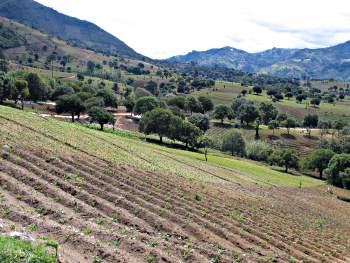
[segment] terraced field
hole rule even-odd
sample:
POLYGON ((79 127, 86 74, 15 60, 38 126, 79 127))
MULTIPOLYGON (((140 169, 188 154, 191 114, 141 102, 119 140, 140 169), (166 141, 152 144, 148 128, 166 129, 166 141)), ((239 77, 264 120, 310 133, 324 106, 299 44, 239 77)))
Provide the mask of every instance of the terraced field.
POLYGON ((0 106, 0 145, 10 145, 10 150, 1 149, 0 168, 0 204, 1 232, 6 233, 14 229, 26 232, 36 238, 49 237, 59 243, 59 252, 62 262, 350 262, 350 204, 339 200, 336 194, 349 195, 345 190, 333 189, 331 193, 322 182, 314 179, 283 174, 266 166, 226 157, 210 155, 208 164, 203 161, 200 154, 181 151, 147 143, 131 136, 103 133, 82 126, 39 117, 35 115, 0 106), (302 187, 297 187, 301 181, 302 187))

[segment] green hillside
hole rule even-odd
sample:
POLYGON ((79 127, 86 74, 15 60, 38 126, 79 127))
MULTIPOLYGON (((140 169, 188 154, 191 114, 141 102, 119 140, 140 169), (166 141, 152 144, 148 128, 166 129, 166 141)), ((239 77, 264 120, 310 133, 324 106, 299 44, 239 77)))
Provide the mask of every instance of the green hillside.
POLYGON ((90 49, 109 54, 129 57, 132 58, 141 59, 144 57, 137 53, 120 40, 92 23, 67 16, 47 7, 42 5, 35 1, 31 0, 13 0, 11 1, 6 1, 0 5, 0 16, 6 17, 10 19, 45 32, 69 42, 72 45, 90 49))

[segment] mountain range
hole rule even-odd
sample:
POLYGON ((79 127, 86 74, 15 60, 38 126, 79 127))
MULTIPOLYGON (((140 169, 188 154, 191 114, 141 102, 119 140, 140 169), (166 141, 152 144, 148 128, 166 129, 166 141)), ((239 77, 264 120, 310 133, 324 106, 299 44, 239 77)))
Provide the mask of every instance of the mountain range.
POLYGON ((4 0, 0 2, 0 16, 16 21, 20 23, 34 28, 43 32, 51 34, 64 40, 73 46, 90 49, 102 53, 121 56, 138 59, 144 58, 144 56, 140 55, 118 38, 110 34, 99 27, 95 24, 62 14, 33 0, 4 0))
MULTIPOLYGON (((189 63, 194 63, 201 66, 218 66, 236 69, 250 73, 258 73, 267 74, 280 77, 294 77, 299 78, 308 77, 316 79, 334 79, 350 81, 350 41, 333 47, 314 49, 291 49, 275 48, 261 52, 255 53, 251 53, 231 47, 227 47, 207 50, 202 52, 198 51, 193 51, 185 55, 177 56, 165 60, 166 62, 189 63)), ((4 0, 0 2, 0 16, 7 18, 59 38, 74 46, 95 51, 109 55, 113 55, 142 60, 151 60, 135 51, 122 41, 116 37, 103 30, 95 24, 62 14, 33 0, 4 0)), ((2 38, 0 38, 0 47, 9 49, 9 45, 15 45, 19 46, 23 43, 24 39, 16 35, 16 32, 7 32, 2 29, 2 38), (13 39, 10 42, 7 36, 9 36, 13 39), (17 42, 13 42, 15 38, 17 42)))
POLYGON ((182 63, 194 63, 203 66, 219 66, 241 70, 247 72, 268 74, 283 77, 294 77, 301 78, 305 76, 316 79, 336 79, 350 81, 350 40, 348 42, 327 48, 311 49, 291 49, 275 48, 261 52, 255 53, 251 53, 230 47, 226 47, 217 49, 211 49, 203 52, 193 51, 185 55, 177 56, 169 58, 168 61, 182 63))

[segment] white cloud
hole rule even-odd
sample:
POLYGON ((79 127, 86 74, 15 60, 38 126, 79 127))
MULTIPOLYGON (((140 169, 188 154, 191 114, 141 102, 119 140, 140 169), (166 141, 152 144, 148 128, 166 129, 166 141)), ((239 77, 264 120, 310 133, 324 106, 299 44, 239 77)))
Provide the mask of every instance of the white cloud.
POLYGON ((192 50, 204 50, 217 47, 230 46, 253 52, 275 47, 294 48, 306 47, 311 48, 327 46, 350 40, 350 2, 345 0, 228 0, 99 0, 36 0, 39 2, 66 14, 93 22, 122 40, 137 51, 153 58, 164 58, 175 55, 186 53, 192 50))

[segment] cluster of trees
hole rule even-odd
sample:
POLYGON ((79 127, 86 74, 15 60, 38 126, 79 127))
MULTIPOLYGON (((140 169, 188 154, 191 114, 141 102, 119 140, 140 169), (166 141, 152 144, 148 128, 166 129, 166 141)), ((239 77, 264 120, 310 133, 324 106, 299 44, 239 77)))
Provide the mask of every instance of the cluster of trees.
POLYGON ((163 142, 163 138, 166 137, 172 140, 176 140, 184 143, 186 147, 190 147, 194 148, 198 146, 198 142, 199 138, 203 135, 203 132, 196 126, 190 122, 182 119, 182 118, 173 114, 171 110, 162 108, 156 108, 152 110, 145 113, 142 118, 140 122, 140 130, 146 134, 155 134, 159 135, 160 141, 163 142))
POLYGON ((187 64, 183 65, 176 65, 177 72, 186 78, 197 78, 211 80, 221 80, 231 82, 240 83, 244 86, 256 86, 270 88, 274 87, 279 88, 281 87, 286 88, 293 90, 297 89, 300 85, 299 79, 287 78, 283 78, 277 77, 261 74, 256 74, 241 72, 243 71, 218 66, 214 67, 210 67, 200 66, 192 64, 187 64))
POLYGON ((285 172, 288 172, 290 168, 298 168, 299 159, 295 151, 288 149, 284 149, 276 150, 272 148, 269 144, 262 141, 246 141, 243 137, 238 131, 232 130, 226 134, 222 139, 221 144, 221 150, 225 152, 229 152, 233 156, 245 157, 256 161, 265 162, 274 165, 280 166, 285 168, 285 172))
MULTIPOLYGON (((124 104, 129 112, 133 111, 135 113, 141 115, 158 107, 167 108, 172 111, 172 113, 184 119, 184 114, 188 112, 191 116, 195 113, 200 113, 204 114, 212 110, 214 106, 213 102, 207 97, 200 97, 197 99, 193 97, 189 97, 179 96, 173 97, 165 101, 160 102, 160 100, 153 96, 149 96, 141 97, 135 101, 129 96, 125 99, 124 104)), ((209 124, 209 118, 208 121, 209 124)))
POLYGON ((18 101, 22 101, 22 106, 25 99, 26 100, 31 100, 35 101, 42 100, 46 100, 49 96, 51 90, 51 86, 42 79, 38 74, 32 73, 26 74, 22 74, 18 76, 12 73, 0 72, 0 103, 3 103, 6 99, 13 100, 17 103, 18 101))
POLYGON ((332 150, 328 149, 319 148, 310 153, 307 157, 303 162, 303 168, 310 170, 317 170, 321 179, 323 178, 323 174, 326 173, 328 183, 343 188, 350 189, 350 153, 336 153, 332 150))
POLYGON ((214 110, 213 115, 214 118, 220 120, 222 124, 226 118, 230 120, 235 119, 239 120, 242 125, 249 126, 254 125, 256 132, 256 138, 259 139, 259 130, 261 124, 269 125, 272 129, 282 126, 287 128, 289 134, 289 129, 296 126, 296 121, 285 114, 279 114, 277 109, 272 103, 268 102, 263 102, 259 104, 241 97, 233 100, 231 107, 224 105, 217 105, 214 110))
POLYGON ((54 89, 50 97, 56 102, 56 111, 58 114, 65 113, 69 113, 72 117, 72 122, 74 122, 76 116, 78 116, 78 121, 81 113, 88 113, 92 122, 96 122, 100 124, 102 131, 104 126, 104 125, 109 123, 114 125, 115 120, 112 114, 105 110, 105 107, 111 107, 116 108, 118 105, 118 99, 115 93, 112 89, 108 88, 104 88, 96 90, 85 87, 81 90, 77 92, 73 88, 61 85, 54 89))

